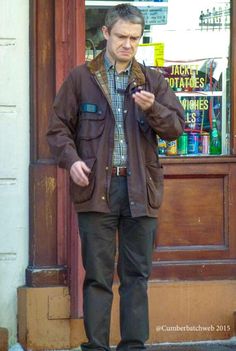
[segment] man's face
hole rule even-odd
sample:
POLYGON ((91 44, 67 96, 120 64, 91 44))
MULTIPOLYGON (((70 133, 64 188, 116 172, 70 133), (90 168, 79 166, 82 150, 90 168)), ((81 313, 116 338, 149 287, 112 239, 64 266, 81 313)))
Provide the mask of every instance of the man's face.
POLYGON ((107 41, 107 48, 106 46, 107 53, 112 59, 118 63, 128 63, 135 55, 137 51, 139 42, 142 34, 142 28, 141 24, 136 24, 120 19, 114 24, 109 34, 107 27, 105 25, 102 29, 104 37, 107 41))

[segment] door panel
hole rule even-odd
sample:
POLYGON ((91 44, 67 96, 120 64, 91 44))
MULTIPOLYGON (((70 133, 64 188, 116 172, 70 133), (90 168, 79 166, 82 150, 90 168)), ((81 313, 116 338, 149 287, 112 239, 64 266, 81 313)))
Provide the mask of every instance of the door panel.
POLYGON ((172 278, 195 279, 200 277, 196 274, 196 268, 205 265, 200 274, 201 278, 207 278, 206 271, 210 268, 215 277, 221 278, 222 274, 229 277, 235 277, 236 250, 235 229, 236 223, 234 213, 236 213, 235 193, 236 185, 236 165, 233 159, 220 159, 209 165, 208 161, 191 164, 191 160, 184 164, 179 161, 169 163, 163 160, 165 177, 164 186, 164 200, 159 215, 159 229, 156 237, 153 267, 153 278, 163 277, 163 273, 167 274, 165 279, 169 278, 164 265, 168 265, 172 278), (186 265, 189 265, 188 274, 184 273, 186 265), (225 270, 217 268, 225 264, 225 270))

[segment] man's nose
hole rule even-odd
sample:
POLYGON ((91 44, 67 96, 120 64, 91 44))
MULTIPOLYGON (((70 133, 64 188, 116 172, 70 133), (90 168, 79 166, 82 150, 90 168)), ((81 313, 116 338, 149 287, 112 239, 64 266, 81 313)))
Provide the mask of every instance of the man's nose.
POLYGON ((131 46, 131 42, 130 38, 126 38, 124 41, 123 46, 126 48, 130 48, 131 46))

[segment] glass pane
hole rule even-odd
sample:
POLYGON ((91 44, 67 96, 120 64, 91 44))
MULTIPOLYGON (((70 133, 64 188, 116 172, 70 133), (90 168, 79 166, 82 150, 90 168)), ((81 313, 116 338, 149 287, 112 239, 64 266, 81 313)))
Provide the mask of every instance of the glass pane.
MULTIPOLYGON (((226 155, 230 153, 230 60, 230 0, 168 0, 158 1, 133 1, 132 4, 139 7, 143 12, 146 24, 143 38, 136 57, 138 61, 161 71, 180 100, 185 112, 185 133, 178 140, 169 143, 159 139, 159 154, 165 156, 197 156, 226 155)), ((105 45, 100 29, 104 22, 105 14, 108 8, 122 1, 86 1, 86 55, 87 61, 95 56, 105 45)))

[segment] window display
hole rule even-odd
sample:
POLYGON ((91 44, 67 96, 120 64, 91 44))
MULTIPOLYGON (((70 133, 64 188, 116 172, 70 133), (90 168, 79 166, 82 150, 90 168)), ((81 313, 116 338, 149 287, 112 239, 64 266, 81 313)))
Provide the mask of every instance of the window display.
MULTIPOLYGON (((229 146, 225 144, 230 130, 226 130, 226 111, 222 110, 225 109, 226 91, 223 91, 223 85, 226 79, 225 75, 227 68, 222 58, 200 60, 194 64, 190 63, 181 64, 177 64, 161 68, 164 76, 179 98, 185 112, 185 118, 186 122, 185 129, 185 135, 177 141, 178 146, 176 154, 181 155, 212 155, 227 154, 229 146), (182 148, 182 138, 187 139, 187 150, 182 148)), ((161 154, 164 153, 162 148, 161 154)))
MULTIPOLYGON (((162 156, 199 156, 226 155, 230 154, 230 28, 230 0, 167 0, 165 1, 131 1, 134 5, 139 7, 144 15, 146 24, 143 37, 136 57, 138 61, 162 72, 165 78, 180 100, 185 112, 185 132, 178 140, 171 142, 158 139, 158 153, 162 156)), ((100 29, 104 22, 105 15, 108 8, 122 2, 112 1, 95 1, 86 1, 86 59, 89 60, 99 52, 105 46, 100 29)))

